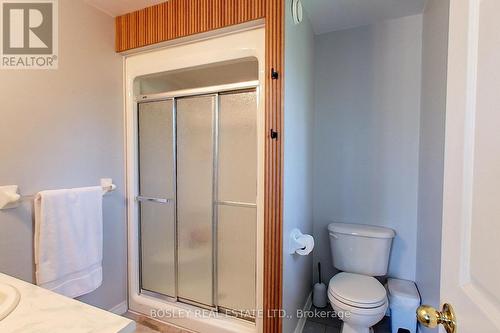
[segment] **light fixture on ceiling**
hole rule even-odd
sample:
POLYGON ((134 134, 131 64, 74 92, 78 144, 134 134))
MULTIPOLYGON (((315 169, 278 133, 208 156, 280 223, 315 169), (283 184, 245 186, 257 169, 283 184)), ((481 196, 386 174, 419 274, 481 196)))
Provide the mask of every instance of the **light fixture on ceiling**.
POLYGON ((303 9, 301 0, 292 0, 292 15, 294 23, 297 24, 301 23, 303 18, 303 9))

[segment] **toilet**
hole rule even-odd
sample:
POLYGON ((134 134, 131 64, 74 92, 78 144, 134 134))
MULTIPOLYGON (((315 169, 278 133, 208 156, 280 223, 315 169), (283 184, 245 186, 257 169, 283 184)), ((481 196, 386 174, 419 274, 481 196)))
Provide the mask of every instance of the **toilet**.
POLYGON ((385 314, 389 305, 385 287, 374 277, 379 276, 385 276, 387 272, 392 241, 396 234, 394 230, 387 228, 359 224, 331 223, 328 227, 331 251, 334 267, 341 271, 330 280, 328 288, 328 297, 331 304, 338 317, 343 321, 341 333, 366 333, 373 332, 372 326, 381 321, 385 314))

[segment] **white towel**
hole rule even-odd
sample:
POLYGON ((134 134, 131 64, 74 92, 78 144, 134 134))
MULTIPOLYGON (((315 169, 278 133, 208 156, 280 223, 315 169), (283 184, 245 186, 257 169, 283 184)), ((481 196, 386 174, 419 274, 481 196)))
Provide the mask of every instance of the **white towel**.
POLYGON ((61 190, 43 191, 37 194, 35 200, 35 251, 36 279, 37 285, 69 297, 74 298, 88 293, 98 288, 102 283, 102 253, 103 239, 102 198, 103 192, 101 186, 84 188, 61 190))

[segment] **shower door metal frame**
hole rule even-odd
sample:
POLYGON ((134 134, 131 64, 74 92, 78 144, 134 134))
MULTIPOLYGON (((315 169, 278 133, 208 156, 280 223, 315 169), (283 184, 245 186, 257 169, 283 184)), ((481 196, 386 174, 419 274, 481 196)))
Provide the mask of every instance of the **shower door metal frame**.
MULTIPOLYGON (((138 116, 140 104, 172 100, 172 116, 173 156, 174 198, 155 198, 138 195, 135 199, 138 203, 146 201, 162 204, 174 203, 174 231, 175 235, 174 248, 175 293, 173 297, 142 288, 142 243, 141 220, 140 213, 138 218, 139 228, 139 257, 139 294, 174 303, 178 302, 203 308, 218 312, 225 309, 220 308, 218 302, 218 244, 217 240, 218 232, 218 206, 221 205, 238 207, 257 208, 257 203, 251 203, 231 201, 218 201, 218 194, 219 126, 220 98, 221 94, 239 93, 247 91, 256 91, 258 102, 259 80, 252 81, 173 91, 164 93, 144 95, 140 95, 135 99, 138 116), (177 130, 177 100, 185 98, 202 97, 210 97, 214 97, 214 105, 212 117, 213 170, 212 175, 212 296, 214 307, 191 300, 179 297, 178 268, 178 221, 177 208, 178 204, 177 195, 177 130)), ((139 176, 137 186, 140 190, 139 176)), ((138 160, 139 170, 140 175, 140 160, 138 160)))
POLYGON ((258 93, 259 81, 254 79, 253 81, 249 81, 237 83, 219 85, 197 88, 179 90, 168 92, 155 94, 139 95, 135 100, 136 103, 140 103, 148 101, 158 101, 185 97, 196 96, 211 95, 226 92, 237 91, 251 89, 257 89, 258 93))

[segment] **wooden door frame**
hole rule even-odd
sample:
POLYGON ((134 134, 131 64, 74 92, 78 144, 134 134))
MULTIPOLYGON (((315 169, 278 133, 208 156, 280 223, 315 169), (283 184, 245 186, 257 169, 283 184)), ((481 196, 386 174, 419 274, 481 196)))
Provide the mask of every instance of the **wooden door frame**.
POLYGON ((281 311, 282 307, 283 236, 283 151, 284 81, 284 28, 285 0, 170 0, 170 1, 117 17, 115 21, 116 31, 116 52, 126 52, 160 43, 215 30, 264 18, 265 22, 266 83, 265 88, 265 134, 264 229, 263 315, 263 333, 282 333, 282 325, 281 311))

